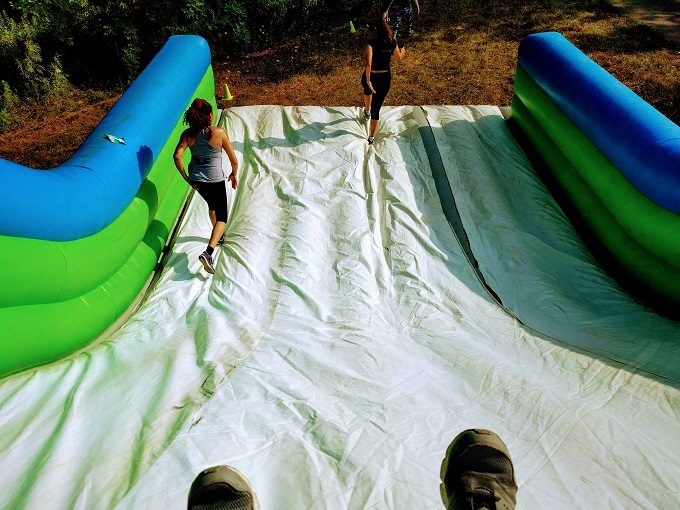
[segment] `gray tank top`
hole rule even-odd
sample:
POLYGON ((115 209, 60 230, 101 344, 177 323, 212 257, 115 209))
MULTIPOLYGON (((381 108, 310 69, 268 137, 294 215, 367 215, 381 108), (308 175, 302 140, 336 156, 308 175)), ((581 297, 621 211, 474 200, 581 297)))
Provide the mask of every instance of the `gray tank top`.
POLYGON ((226 179, 222 167, 222 148, 216 148, 210 145, 204 133, 199 132, 196 137, 196 141, 190 148, 191 160, 188 166, 188 172, 190 180, 201 182, 220 182, 226 179))

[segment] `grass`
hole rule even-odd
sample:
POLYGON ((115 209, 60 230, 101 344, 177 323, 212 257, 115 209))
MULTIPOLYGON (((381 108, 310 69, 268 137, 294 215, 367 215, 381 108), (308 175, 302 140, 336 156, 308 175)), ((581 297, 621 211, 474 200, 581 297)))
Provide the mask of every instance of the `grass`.
POLYGON ((68 92, 57 97, 48 97, 40 101, 26 101, 17 106, 12 112, 14 120, 7 131, 0 135, 0 157, 34 168, 47 169, 58 165, 67 159, 87 137, 120 97, 120 92, 108 90, 84 90, 72 87, 68 92))
MULTIPOLYGON (((465 1, 427 0, 416 25, 416 35, 408 42, 406 60, 394 66, 394 80, 386 104, 476 104, 509 105, 512 97, 514 73, 518 44, 525 35, 538 31, 556 30, 561 32, 584 52, 675 122, 680 124, 680 50, 650 28, 637 22, 603 0, 558 0, 497 2, 493 0, 465 1)), ((362 49, 369 32, 364 22, 354 20, 359 33, 349 34, 348 21, 339 20, 337 25, 322 33, 309 34, 290 39, 270 49, 214 65, 217 94, 227 82, 235 99, 222 107, 260 104, 340 106, 361 104, 362 49)), ((0 138, 0 157, 37 168, 50 168, 65 160, 87 136, 119 96, 118 91, 87 91, 74 89, 63 97, 21 105, 14 115, 19 119, 0 138)))

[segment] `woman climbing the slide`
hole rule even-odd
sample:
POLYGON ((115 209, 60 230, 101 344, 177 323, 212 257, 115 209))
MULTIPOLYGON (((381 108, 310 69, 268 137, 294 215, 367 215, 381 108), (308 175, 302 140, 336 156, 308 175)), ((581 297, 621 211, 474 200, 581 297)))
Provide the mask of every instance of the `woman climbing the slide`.
POLYGON ((375 24, 375 37, 369 39, 365 48, 365 69, 361 80, 364 91, 364 120, 370 120, 370 134, 368 138, 369 146, 373 143, 379 120, 380 109, 390 88, 391 80, 390 62, 393 55, 398 61, 404 58, 405 48, 399 47, 388 22, 384 17, 380 17, 375 24))
POLYGON ((225 178, 222 166, 222 150, 225 150, 230 160, 232 171, 228 178, 233 189, 237 187, 238 162, 227 133, 222 127, 212 126, 213 118, 212 106, 205 100, 196 97, 184 115, 184 121, 190 126, 181 135, 174 153, 174 161, 176 167, 186 182, 195 189, 208 204, 210 219, 213 227, 210 239, 205 251, 198 257, 205 270, 212 275, 215 271, 213 257, 214 250, 223 239, 228 215, 228 207, 225 178), (188 168, 188 176, 185 171, 182 160, 183 153, 188 147, 192 156, 188 168))

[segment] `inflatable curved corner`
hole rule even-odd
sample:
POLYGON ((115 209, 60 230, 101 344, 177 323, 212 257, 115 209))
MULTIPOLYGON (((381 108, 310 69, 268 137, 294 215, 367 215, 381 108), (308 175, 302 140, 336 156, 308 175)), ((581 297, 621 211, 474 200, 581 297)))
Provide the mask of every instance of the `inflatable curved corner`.
POLYGON ((0 287, 4 290, 0 295, 0 377, 61 358, 85 346, 104 332, 131 306, 149 279, 187 197, 188 187, 175 169, 172 155, 183 126, 183 113, 194 98, 203 97, 216 108, 213 75, 207 41, 197 36, 173 36, 169 40, 72 157, 57 168, 47 171, 35 170, 0 159, 0 229, 0 287))

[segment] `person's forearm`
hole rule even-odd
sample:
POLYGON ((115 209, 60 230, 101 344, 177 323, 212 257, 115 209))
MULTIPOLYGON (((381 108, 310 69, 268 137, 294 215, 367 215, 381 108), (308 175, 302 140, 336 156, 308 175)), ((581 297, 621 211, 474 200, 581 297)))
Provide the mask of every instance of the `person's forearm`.
POLYGON ((238 160, 236 154, 231 145, 231 143, 228 143, 226 147, 226 152, 232 168, 232 171, 235 175, 238 169, 238 160))
POLYGON ((174 158, 174 162, 177 169, 180 174, 184 180, 188 183, 190 183, 190 180, 185 170, 184 169, 181 159, 177 158, 174 158))
POLYGON ((231 181, 232 189, 236 189, 238 182, 238 161, 235 156, 232 158, 230 153, 230 161, 232 169, 231 174, 227 178, 230 183, 231 181))

